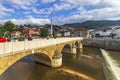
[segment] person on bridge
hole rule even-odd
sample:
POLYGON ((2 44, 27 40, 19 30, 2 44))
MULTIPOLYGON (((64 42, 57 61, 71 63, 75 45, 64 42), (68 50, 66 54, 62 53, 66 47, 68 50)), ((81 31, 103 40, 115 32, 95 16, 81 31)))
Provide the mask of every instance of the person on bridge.
POLYGON ((31 41, 32 39, 32 35, 28 35, 28 40, 31 41))
POLYGON ((47 36, 47 40, 48 39, 51 37, 47 36))

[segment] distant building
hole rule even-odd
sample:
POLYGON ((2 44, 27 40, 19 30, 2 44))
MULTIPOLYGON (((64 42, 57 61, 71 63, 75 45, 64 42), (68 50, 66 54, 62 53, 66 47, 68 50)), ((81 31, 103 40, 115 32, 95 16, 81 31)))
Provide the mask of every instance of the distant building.
POLYGON ((22 33, 19 31, 12 31, 11 34, 12 39, 13 38, 17 38, 21 36, 22 33))
POLYGON ((112 29, 110 28, 98 28, 91 34, 95 37, 110 37, 111 35, 112 29))
POLYGON ((73 32, 73 36, 76 37, 89 37, 90 36, 89 31, 85 28, 75 28, 73 32))
POLYGON ((57 36, 60 37, 67 37, 71 36, 71 32, 65 28, 63 28, 59 29, 59 31, 57 32, 57 36))
POLYGON ((115 38, 120 38, 120 27, 118 28, 117 28, 113 31, 114 37, 115 38))
POLYGON ((29 35, 30 35, 34 38, 38 38, 40 35, 40 30, 36 29, 30 29, 29 31, 29 35))

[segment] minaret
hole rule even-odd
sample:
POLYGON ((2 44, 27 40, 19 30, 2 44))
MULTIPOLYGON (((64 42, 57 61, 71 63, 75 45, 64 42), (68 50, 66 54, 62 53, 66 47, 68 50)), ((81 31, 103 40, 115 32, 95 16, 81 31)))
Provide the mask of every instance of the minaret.
POLYGON ((51 37, 53 37, 53 30, 52 19, 51 22, 51 37))

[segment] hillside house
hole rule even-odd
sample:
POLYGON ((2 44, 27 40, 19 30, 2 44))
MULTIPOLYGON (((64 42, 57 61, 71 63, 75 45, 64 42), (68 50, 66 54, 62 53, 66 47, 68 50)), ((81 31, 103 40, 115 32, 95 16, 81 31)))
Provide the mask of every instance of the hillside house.
POLYGON ((12 31, 11 33, 11 37, 14 38, 16 38, 21 37, 22 33, 19 31, 12 31))
POLYGON ((110 37, 111 35, 112 29, 110 28, 98 28, 91 34, 95 37, 110 37))
POLYGON ((67 37, 71 36, 71 32, 69 30, 61 29, 57 32, 57 36, 60 37, 67 37))
POLYGON ((30 29, 28 32, 28 34, 32 36, 34 38, 38 38, 40 35, 40 30, 36 29, 30 29))
POLYGON ((76 37, 89 37, 89 31, 85 28, 75 28, 73 32, 73 36, 76 37))
POLYGON ((118 28, 117 28, 113 31, 114 37, 115 38, 120 38, 120 27, 118 28))

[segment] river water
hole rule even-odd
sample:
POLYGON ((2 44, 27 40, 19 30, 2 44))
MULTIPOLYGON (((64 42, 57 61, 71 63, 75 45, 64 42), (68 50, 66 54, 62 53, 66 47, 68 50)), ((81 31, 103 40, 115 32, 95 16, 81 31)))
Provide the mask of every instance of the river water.
POLYGON ((106 76, 106 79, 109 80, 120 80, 120 52, 118 51, 110 51, 101 49, 102 54, 102 58, 104 63, 103 62, 104 68, 104 72, 106 76))
MULTIPOLYGON (((104 61, 101 56, 101 53, 100 49, 91 47, 84 47, 83 52, 80 53, 76 55, 74 55, 62 53, 63 54, 62 57, 63 61, 62 59, 63 65, 61 67, 57 68, 52 68, 48 66, 38 63, 35 62, 34 55, 31 55, 24 58, 20 60, 13 65, 6 71, 0 76, 0 80, 108 80, 110 79, 105 79, 104 73, 105 73, 102 66, 104 61)), ((120 61, 119 56, 120 56, 119 52, 115 51, 105 51, 105 52, 109 54, 110 57, 111 55, 113 60, 114 58, 116 61, 115 65, 116 64, 120 64, 120 61)), ((109 80, 115 80, 113 79, 115 78, 111 79, 109 80)), ((103 54, 104 52, 104 50, 102 52, 103 54)), ((116 71, 115 75, 117 73, 116 71)), ((106 66, 105 64, 104 66, 106 66)), ((116 65, 118 66, 120 65, 116 65)))

